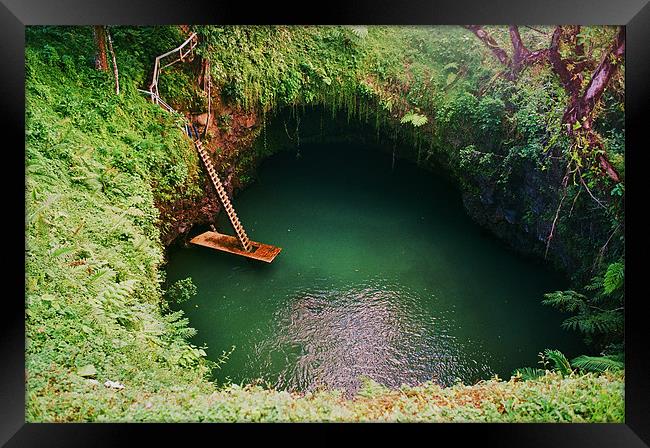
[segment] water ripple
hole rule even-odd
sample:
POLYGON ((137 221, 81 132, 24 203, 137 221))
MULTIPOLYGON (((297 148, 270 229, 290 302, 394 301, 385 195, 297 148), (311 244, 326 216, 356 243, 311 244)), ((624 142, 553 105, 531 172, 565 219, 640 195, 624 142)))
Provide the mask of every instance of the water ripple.
POLYGON ((413 385, 431 380, 443 385, 451 384, 457 378, 467 381, 490 374, 487 360, 479 352, 469 360, 467 347, 463 348, 452 332, 444 313, 435 316, 421 307, 422 297, 400 285, 379 281, 375 281, 336 289, 332 285, 298 290, 287 296, 287 304, 277 311, 274 319, 275 327, 268 337, 257 344, 249 361, 249 368, 264 377, 266 372, 278 372, 277 380, 269 379, 277 388, 308 391, 321 387, 342 389, 352 394, 358 390, 362 377, 368 377, 389 387, 398 387, 403 384, 413 385))

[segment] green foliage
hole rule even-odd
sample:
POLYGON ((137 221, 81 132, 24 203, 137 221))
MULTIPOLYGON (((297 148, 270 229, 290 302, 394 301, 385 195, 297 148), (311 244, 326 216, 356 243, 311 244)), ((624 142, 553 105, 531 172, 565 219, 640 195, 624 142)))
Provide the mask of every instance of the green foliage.
POLYGON ((119 381, 129 389, 152 392, 179 384, 201 384, 210 368, 201 351, 190 346, 185 338, 193 336, 184 319, 170 320, 160 313, 163 253, 160 239, 158 204, 173 196, 191 198, 197 178, 197 156, 175 121, 135 90, 145 78, 155 52, 168 49, 164 36, 177 36, 172 27, 127 30, 112 28, 123 89, 117 97, 110 76, 93 69, 94 48, 91 27, 28 27, 26 31, 26 243, 26 322, 27 412, 31 421, 79 418, 80 405, 66 406, 60 396, 71 393, 100 400, 104 390, 95 390, 85 378, 119 381), (126 51, 132 38, 137 43, 135 51, 126 51), (150 41, 152 47, 141 49, 139 44, 150 41))
POLYGON ((571 290, 566 291, 557 291, 550 293, 544 294, 545 299, 541 303, 552 306, 567 312, 582 312, 588 310, 588 298, 584 295, 571 290))
POLYGON ((223 98, 248 110, 269 110, 284 106, 292 106, 299 103, 312 104, 323 102, 327 96, 331 102, 340 101, 340 96, 356 90, 355 67, 355 58, 359 51, 355 42, 349 39, 360 40, 355 32, 343 32, 339 27, 305 27, 261 26, 244 27, 228 26, 205 26, 198 29, 206 44, 198 50, 210 59, 213 82, 219 86, 223 98))
POLYGON ((414 127, 420 127, 428 122, 428 118, 424 115, 418 114, 412 111, 410 111, 402 117, 400 121, 402 124, 409 123, 414 127))
POLYGON ((374 381, 368 377, 360 377, 361 386, 356 396, 367 398, 373 398, 381 396, 386 394, 390 390, 382 385, 374 381))
POLYGON ((588 343, 594 343, 602 348, 610 344, 622 343, 623 337, 624 320, 623 309, 623 299, 624 263, 616 262, 608 265, 603 275, 593 277, 591 283, 584 287, 586 295, 571 290, 567 291, 558 291, 546 294, 542 303, 575 315, 566 318, 562 325, 565 328, 583 333, 588 343))
POLYGON ((221 114, 218 118, 218 126, 221 131, 226 132, 229 130, 232 124, 233 119, 232 114, 224 113, 226 114, 221 114))
POLYGON ((354 26, 344 26, 351 31, 358 37, 362 39, 366 38, 368 34, 368 26, 356 25, 354 26))
MULTIPOLYGON (((443 388, 431 382, 416 386, 403 386, 397 390, 389 390, 368 379, 361 392, 352 399, 344 399, 339 391, 320 391, 304 394, 298 394, 255 386, 231 385, 206 392, 189 385, 172 391, 144 392, 128 387, 118 393, 100 390, 81 379, 71 391, 62 392, 57 399, 61 408, 71 410, 64 413, 39 415, 39 421, 153 422, 199 421, 204 422, 518 422, 620 423, 624 421, 624 378, 621 372, 606 372, 598 376, 593 374, 577 375, 564 378, 556 373, 549 372, 527 382, 514 377, 509 381, 493 380, 483 381, 471 387, 461 384, 443 388)), ((34 421, 34 413, 29 413, 27 420, 34 421)))
POLYGON ((575 375, 574 368, 584 373, 588 372, 601 374, 607 371, 621 371, 624 369, 623 356, 620 351, 614 354, 595 356, 582 355, 575 358, 569 362, 563 353, 557 350, 546 349, 543 353, 539 353, 540 361, 544 369, 526 367, 517 369, 513 372, 513 376, 518 379, 527 380, 533 380, 544 376, 548 371, 551 363, 553 364, 551 370, 564 377, 575 375))
POLYGON ((558 350, 552 349, 546 349, 538 354, 540 361, 537 362, 542 365, 543 369, 527 367, 516 369, 512 375, 519 379, 528 380, 540 378, 550 371, 552 371, 562 376, 569 376, 574 373, 571 367, 571 364, 564 354, 558 350))
POLYGON ((558 350, 546 349, 544 352, 542 360, 543 361, 549 360, 553 362, 554 366, 554 370, 558 372, 563 375, 570 375, 572 372, 571 366, 568 360, 563 353, 558 350))
POLYGON ((585 313, 571 317, 566 319, 562 325, 566 329, 577 330, 588 335, 592 335, 596 333, 602 333, 606 334, 619 332, 622 328, 623 323, 621 314, 614 311, 610 311, 594 312, 588 311, 585 313))
POLYGON ((233 345, 229 351, 227 351, 223 350, 222 353, 214 364, 215 368, 219 369, 224 365, 226 364, 231 354, 235 351, 236 347, 236 346, 233 345))
POLYGON ((97 371, 94 365, 90 364, 89 364, 82 367, 77 370, 77 374, 82 377, 87 377, 89 378, 94 377, 97 375, 97 371))
POLYGON ((613 371, 618 371, 624 369, 624 363, 619 359, 614 359, 617 357, 603 356, 596 357, 592 356, 582 355, 570 361, 572 366, 586 372, 602 373, 608 370, 613 371))
POLYGON ((606 271, 603 282, 604 293, 608 295, 619 289, 623 286, 624 282, 624 264, 620 262, 616 262, 609 265, 606 271))
POLYGON ((196 286, 193 284, 192 279, 190 277, 174 282, 171 286, 166 292, 167 297, 169 301, 174 302, 178 304, 183 303, 187 301, 197 294, 198 291, 196 286))
POLYGON ((546 375, 547 371, 543 369, 527 367, 523 367, 525 368, 520 368, 513 371, 512 375, 525 381, 530 380, 534 380, 542 377, 546 375))

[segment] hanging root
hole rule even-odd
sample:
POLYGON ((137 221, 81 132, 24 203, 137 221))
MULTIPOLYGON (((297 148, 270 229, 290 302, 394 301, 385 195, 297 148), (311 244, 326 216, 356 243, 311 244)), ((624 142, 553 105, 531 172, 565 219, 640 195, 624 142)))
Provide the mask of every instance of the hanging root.
POLYGON ((568 215, 569 219, 572 215, 572 213, 573 211, 578 198, 582 190, 578 190, 578 192, 574 198, 571 208, 568 215))
POLYGON ((593 266, 591 270, 595 270, 595 267, 601 262, 604 255, 606 249, 609 243, 613 237, 621 227, 621 224, 619 223, 612 232, 607 240, 604 244, 599 251, 599 255, 596 259, 596 261, 593 266))
POLYGON ((290 135, 288 131, 287 124, 286 126, 286 121, 283 121, 285 132, 290 141, 293 141, 293 139, 290 135))
POLYGON ((567 195, 567 187, 569 176, 569 172, 567 168, 567 172, 562 182, 563 188, 563 194, 556 211, 554 219, 552 223, 551 229, 547 238, 546 244, 546 248, 544 258, 546 259, 554 233, 559 216, 563 203, 567 195))
POLYGON ((594 196, 584 181, 584 180, 580 172, 578 171, 579 176, 581 183, 591 198, 601 207, 605 209, 607 208, 603 203, 594 196))

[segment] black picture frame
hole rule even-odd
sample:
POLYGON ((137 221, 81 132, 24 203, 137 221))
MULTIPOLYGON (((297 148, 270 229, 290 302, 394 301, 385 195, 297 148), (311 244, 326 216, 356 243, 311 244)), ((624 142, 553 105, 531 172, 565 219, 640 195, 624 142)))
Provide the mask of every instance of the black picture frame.
MULTIPOLYGON (((646 342, 644 324, 648 319, 642 309, 646 294, 632 294, 634 284, 643 284, 642 248, 649 247, 644 236, 644 168, 648 151, 644 131, 650 79, 650 5, 647 0, 603 0, 499 1, 461 0, 394 2, 373 1, 329 3, 317 5, 287 5, 199 0, 190 3, 168 0, 153 1, 135 0, 0 0, 0 51, 2 63, 0 93, 3 101, 4 185, 5 200, 15 201, 6 215, 5 243, 17 241, 13 258, 7 244, 5 249, 7 266, 19 270, 20 235, 25 223, 16 217, 24 211, 24 198, 17 190, 25 174, 17 167, 24 166, 24 115, 25 102, 24 27, 28 25, 82 25, 103 24, 126 25, 227 23, 234 24, 542 24, 626 25, 626 184, 626 240, 626 297, 626 365, 625 424, 458 424, 400 425, 397 430, 408 429, 416 436, 425 431, 437 439, 443 435, 459 442, 473 436, 483 446, 546 446, 635 447, 650 446, 650 347, 646 342)), ((17 286, 18 293, 3 293, 0 334, 0 442, 9 446, 110 446, 133 443, 138 435, 146 435, 148 442, 157 439, 170 443, 177 439, 193 444, 201 436, 214 437, 213 429, 235 431, 242 441, 250 437, 250 426, 204 424, 47 424, 25 423, 25 343, 24 320, 24 275, 6 270, 6 281, 17 286)), ((329 425, 324 434, 361 432, 365 435, 384 435, 388 426, 393 430, 396 425, 329 425)), ((292 438, 300 436, 304 429, 324 428, 320 425, 299 425, 288 428, 292 438)), ((287 425, 269 425, 277 429, 287 425)), ((256 430, 269 426, 255 425, 256 430)))

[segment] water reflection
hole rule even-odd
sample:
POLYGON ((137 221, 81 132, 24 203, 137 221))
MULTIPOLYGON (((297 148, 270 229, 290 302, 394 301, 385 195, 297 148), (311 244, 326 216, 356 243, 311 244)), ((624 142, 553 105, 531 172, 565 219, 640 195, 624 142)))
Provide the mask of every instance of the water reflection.
POLYGON ((413 385, 430 380, 442 384, 452 384, 456 378, 471 381, 491 374, 484 354, 478 353, 467 357, 467 351, 454 336, 445 314, 434 316, 422 308, 420 304, 436 297, 422 298, 400 285, 375 281, 342 289, 330 284, 317 289, 305 289, 297 292, 290 297, 286 306, 279 309, 275 316, 276 327, 263 341, 257 344, 249 361, 249 368, 253 371, 259 369, 260 377, 265 377, 267 372, 278 372, 272 384, 281 389, 308 391, 321 387, 342 389, 352 394, 359 389, 361 377, 368 377, 389 387, 398 387, 403 384, 413 385))

